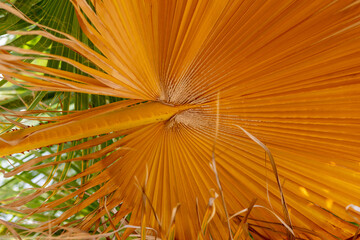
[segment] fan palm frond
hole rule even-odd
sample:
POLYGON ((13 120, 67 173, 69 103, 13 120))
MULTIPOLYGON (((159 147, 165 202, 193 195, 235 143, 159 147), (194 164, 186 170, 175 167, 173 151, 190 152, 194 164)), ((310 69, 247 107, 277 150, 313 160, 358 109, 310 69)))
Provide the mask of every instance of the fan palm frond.
MULTIPOLYGON (((229 227, 237 238, 242 234, 240 228, 246 226, 254 237, 273 239, 291 238, 324 239, 348 238, 355 234, 357 227, 345 209, 349 204, 360 205, 360 38, 360 5, 358 1, 234 1, 230 0, 166 1, 68 0, 72 3, 82 34, 86 35, 88 43, 71 34, 32 20, 11 5, 0 2, 0 7, 30 25, 35 26, 34 30, 8 32, 20 36, 41 36, 61 45, 85 58, 88 64, 74 58, 50 52, 9 45, 0 47, 0 71, 8 82, 35 91, 57 91, 104 95, 129 99, 61 116, 39 116, 37 111, 9 112, 6 116, 49 122, 45 124, 4 133, 0 137, 0 155, 5 156, 29 150, 87 138, 48 155, 38 156, 16 167, 4 175, 11 177, 21 172, 85 160, 100 159, 82 171, 6 204, 4 208, 30 214, 65 208, 64 214, 37 229, 47 230, 49 224, 56 228, 66 221, 72 226, 88 232, 96 232, 100 219, 116 208, 103 232, 114 231, 124 217, 131 213, 129 225, 141 227, 141 233, 145 233, 145 226, 155 229, 159 237, 173 236, 177 239, 207 238, 207 230, 213 239, 229 239, 229 227), (65 196, 49 201, 36 208, 21 208, 25 203, 44 194, 68 188, 80 178, 82 183, 65 196), (68 220, 90 204, 98 201, 98 207, 81 220, 68 220), (76 71, 38 64, 32 59, 42 59, 72 66, 76 71), (232 215, 248 207, 251 211, 244 221, 239 216, 228 219, 227 215, 232 215), (267 162, 262 146, 271 151, 271 164, 267 162), (45 159, 67 155, 67 160, 50 162, 45 159), (69 154, 76 150, 83 150, 82 156, 69 154), (274 169, 275 158, 277 175, 270 174, 274 169), (89 189, 95 189, 91 195, 86 194, 89 189), (279 216, 284 220, 282 225, 279 216)), ((123 234, 124 238, 135 229, 129 228, 123 234)))

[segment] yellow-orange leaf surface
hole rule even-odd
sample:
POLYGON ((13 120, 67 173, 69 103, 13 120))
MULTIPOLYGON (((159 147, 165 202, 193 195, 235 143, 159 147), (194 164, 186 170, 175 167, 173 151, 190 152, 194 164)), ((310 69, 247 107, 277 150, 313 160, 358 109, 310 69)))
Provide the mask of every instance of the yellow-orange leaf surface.
MULTIPOLYGON (((355 220, 344 210, 349 204, 360 205, 360 2, 347 0, 336 1, 256 0, 90 0, 69 0, 75 8, 82 30, 101 53, 94 51, 71 35, 63 33, 60 37, 52 35, 47 26, 40 26, 42 30, 11 33, 21 35, 40 35, 61 43, 82 55, 98 67, 92 68, 65 57, 8 46, 0 47, 0 71, 7 80, 32 90, 65 91, 107 95, 132 99, 78 113, 48 119, 51 123, 0 135, 0 156, 7 155, 49 145, 99 135, 76 149, 94 146, 117 136, 125 136, 101 152, 105 158, 86 169, 83 173, 48 187, 44 191, 55 189, 83 176, 94 176, 71 195, 42 205, 37 211, 46 211, 56 207, 94 186, 102 186, 96 193, 68 208, 63 215, 51 222, 52 226, 58 225, 91 203, 105 196, 107 201, 75 226, 87 232, 108 210, 122 205, 114 217, 108 231, 131 211, 130 225, 139 226, 145 232, 142 222, 158 231, 160 237, 176 234, 175 239, 193 239, 211 236, 215 239, 229 239, 227 217, 220 197, 210 206, 213 188, 219 195, 219 189, 213 169, 209 166, 213 151, 227 209, 230 216, 248 207, 253 198, 258 198, 247 220, 246 226, 255 239, 285 239, 291 228, 296 237, 303 239, 343 239, 353 237, 357 227, 350 222, 355 220), (284 226, 276 216, 285 219, 280 192, 269 161, 265 157, 264 149, 254 142, 237 125, 246 130, 267 146, 274 157, 290 217, 284 226), (67 62, 88 75, 87 76, 24 62, 23 59, 35 56, 67 62), (174 220, 171 212, 179 204, 174 220)), ((41 194, 37 192, 24 199, 10 203, 4 207, 17 210, 27 201, 41 194)), ((9 5, 0 2, 0 7, 31 23, 36 24, 9 5)), ((238 230, 242 217, 235 217, 230 220, 230 226, 234 234, 238 230)), ((30 170, 46 157, 31 160, 22 170, 30 170)), ((88 154, 87 159, 98 158, 100 153, 88 154)), ((16 175, 20 170, 15 169, 6 176, 16 175)), ((128 228, 124 236, 135 230, 128 228)), ((31 214, 32 209, 20 209, 31 214)))

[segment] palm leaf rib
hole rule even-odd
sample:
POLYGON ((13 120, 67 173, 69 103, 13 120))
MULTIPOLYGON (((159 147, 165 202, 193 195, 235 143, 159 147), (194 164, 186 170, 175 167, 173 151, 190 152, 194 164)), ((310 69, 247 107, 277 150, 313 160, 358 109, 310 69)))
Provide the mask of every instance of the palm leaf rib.
MULTIPOLYGON (((97 49, 71 35, 33 21, 10 5, 0 2, 0 7, 38 28, 33 31, 14 31, 10 33, 22 36, 38 35, 44 37, 64 46, 86 59, 96 67, 91 67, 70 57, 13 46, 0 46, 0 71, 9 82, 36 91, 55 91, 97 94, 129 99, 60 116, 43 116, 44 111, 9 112, 3 116, 50 122, 45 124, 0 134, 0 157, 43 147, 73 141, 73 145, 47 156, 36 156, 5 174, 8 178, 24 171, 32 171, 57 165, 99 159, 82 171, 36 191, 20 199, 13 199, 1 207, 28 214, 45 212, 64 207, 63 215, 50 221, 54 229, 60 229, 65 221, 68 225, 94 234, 100 228, 104 233, 112 231, 131 213, 128 225, 139 227, 142 234, 146 227, 154 228, 161 239, 176 235, 174 239, 228 239, 229 235, 225 209, 220 199, 213 197, 220 193, 213 169, 209 165, 214 154, 227 210, 230 216, 243 210, 243 214, 230 219, 230 227, 236 238, 248 231, 256 239, 285 239, 293 234, 300 239, 345 239, 355 235, 357 226, 345 207, 360 205, 360 1, 263 1, 203 0, 194 1, 140 0, 69 0, 73 5, 81 30, 97 49), (236 126, 240 126, 268 147, 274 157, 289 215, 285 212, 277 180, 262 148, 236 126), (81 179, 81 184, 66 196, 46 201, 36 209, 21 207, 29 201, 41 197, 46 192, 65 192, 81 179), (28 62, 29 59, 56 60, 74 67, 77 73, 28 62), (98 203, 98 209, 94 209, 79 221, 70 221, 92 203, 98 203), (46 159, 68 157, 57 162, 46 159), (106 216, 109 225, 100 226, 106 216), (73 155, 73 151, 82 151, 83 155, 73 155), (244 209, 250 206, 252 210, 248 215, 244 209), (91 195, 87 195, 90 189, 96 189, 91 195), (278 218, 284 219, 286 226, 278 218)), ((121 236, 124 240, 135 228, 127 228, 121 236)), ((36 229, 46 232, 47 223, 36 229)))
POLYGON ((72 141, 83 138, 113 132, 134 128, 140 126, 149 124, 160 121, 164 121, 170 118, 179 111, 184 110, 191 106, 184 106, 174 107, 155 102, 142 104, 135 107, 124 106, 123 101, 119 104, 115 105, 111 111, 106 112, 99 110, 94 114, 95 110, 89 113, 85 113, 75 118, 45 125, 41 125, 34 127, 23 129, 1 135, 0 139, 2 143, 0 146, 0 155, 10 154, 36 148, 68 141, 72 141))

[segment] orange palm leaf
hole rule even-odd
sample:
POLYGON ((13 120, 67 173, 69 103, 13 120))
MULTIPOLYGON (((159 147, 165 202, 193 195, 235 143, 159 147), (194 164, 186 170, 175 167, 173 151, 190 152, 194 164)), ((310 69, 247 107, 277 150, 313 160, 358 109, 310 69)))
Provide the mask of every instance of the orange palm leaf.
MULTIPOLYGON (((160 237, 166 237, 169 232, 176 233, 176 239, 195 239, 205 226, 199 223, 199 216, 209 216, 208 202, 210 189, 219 189, 213 170, 209 165, 213 151, 228 213, 232 215, 248 207, 252 199, 257 198, 257 204, 268 208, 254 207, 247 219, 249 230, 255 239, 281 239, 292 236, 286 227, 291 227, 296 237, 308 239, 322 239, 348 238, 355 234, 356 228, 345 208, 351 204, 360 205, 360 1, 274 1, 194 0, 178 1, 156 0, 105 0, 101 1, 69 0, 73 3, 82 30, 102 54, 96 52, 72 36, 64 33, 57 37, 50 33, 51 28, 37 24, 7 4, 0 3, 0 7, 44 30, 30 32, 11 32, 19 35, 40 35, 61 43, 82 55, 99 68, 94 69, 66 57, 8 46, 0 47, 0 71, 9 82, 34 90, 68 91, 107 95, 133 99, 60 118, 54 116, 51 123, 0 135, 0 155, 8 155, 22 151, 98 135, 77 149, 98 145, 113 137, 125 136, 101 152, 104 158, 78 175, 3 206, 17 211, 27 201, 84 176, 94 176, 67 197, 43 204, 37 212, 50 210, 83 193, 92 186, 101 186, 97 193, 66 209, 63 215, 51 222, 55 227, 97 199, 107 197, 106 206, 91 214, 75 226, 88 232, 107 211, 121 204, 121 208, 112 219, 112 227, 131 211, 130 225, 140 226, 142 222, 157 230, 160 237), (270 164, 266 162, 263 150, 235 125, 240 126, 265 144, 274 157, 290 217, 284 216, 282 200, 277 180, 271 173, 270 164), (86 76, 24 62, 33 56, 66 62, 89 76, 86 76), (134 180, 135 176, 141 184, 146 179, 145 193, 138 190, 134 180), (180 204, 175 225, 171 210, 180 204), (289 226, 283 226, 275 216, 283 217, 289 226), (144 194, 149 204, 143 209, 144 194), (198 214, 195 200, 199 199, 198 214), (216 149, 212 148, 216 137, 216 149)), ((225 209, 217 198, 216 213, 206 227, 213 239, 228 239, 229 235, 225 209)), ((7 176, 36 167, 46 157, 39 157, 12 171, 7 176)), ((233 218, 230 222, 233 233, 237 231, 241 218, 233 218)), ((100 153, 90 153, 88 159, 97 158, 100 153)), ((134 230, 130 228, 123 234, 124 238, 134 230)), ((32 213, 33 209, 26 209, 22 212, 32 213)))

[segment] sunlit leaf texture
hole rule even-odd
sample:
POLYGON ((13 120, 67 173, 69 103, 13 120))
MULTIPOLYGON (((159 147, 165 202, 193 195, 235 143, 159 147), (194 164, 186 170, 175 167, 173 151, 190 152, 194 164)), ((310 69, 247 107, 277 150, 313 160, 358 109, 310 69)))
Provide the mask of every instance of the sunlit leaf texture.
MULTIPOLYGON (((31 234, 79 234, 108 236, 125 239, 131 234, 144 239, 152 235, 164 239, 356 239, 359 216, 356 206, 360 206, 360 1, 345 0, 338 1, 268 0, 65 0, 1 1, 0 5, 0 33, 9 37, 9 43, 0 47, 0 72, 4 77, 2 88, 13 90, 11 100, 2 103, 1 116, 0 154, 4 176, 29 185, 29 189, 1 201, 0 210, 16 216, 15 220, 27 216, 32 226, 31 234), (38 177, 42 180, 37 183, 31 180, 38 177)), ((16 225, 4 222, 12 234, 25 231, 26 222, 17 221, 16 225)))

